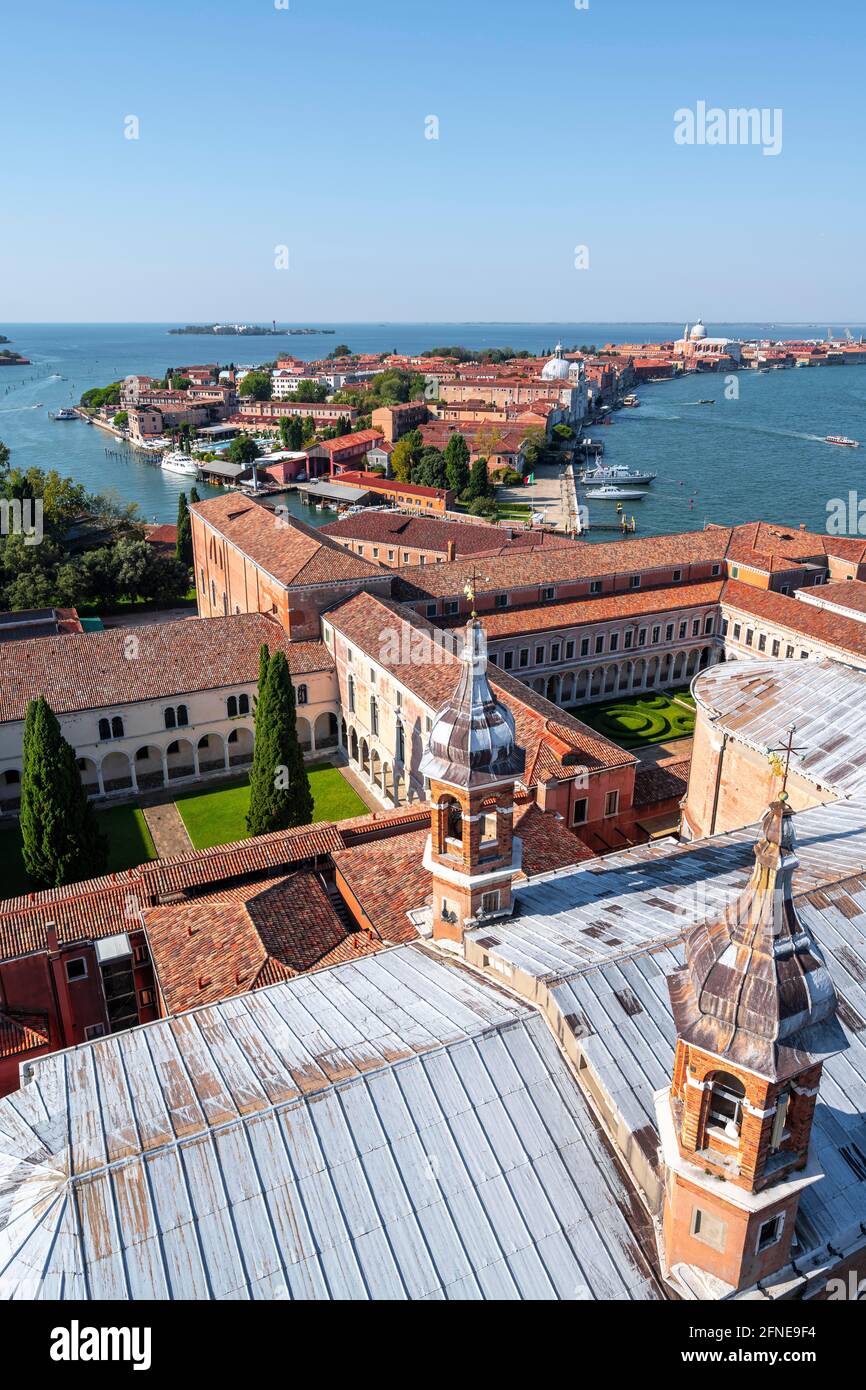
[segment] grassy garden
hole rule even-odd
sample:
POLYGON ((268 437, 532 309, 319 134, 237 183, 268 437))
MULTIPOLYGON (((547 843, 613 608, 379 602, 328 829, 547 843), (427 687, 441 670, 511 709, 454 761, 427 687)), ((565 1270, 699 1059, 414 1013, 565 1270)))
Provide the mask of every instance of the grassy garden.
MULTIPOLYGON (((120 806, 96 813, 99 828, 109 839, 107 872, 118 872, 156 858, 154 846, 142 812, 134 806, 120 806)), ((34 890, 22 862, 20 833, 17 827, 0 832, 0 860, 3 866, 0 876, 0 897, 8 899, 34 890)))
MULTIPOLYGON (((214 791, 203 790, 178 801, 176 805, 195 849, 203 849, 247 838, 249 834, 245 819, 249 807, 250 791, 248 780, 245 776, 242 780, 214 791)), ((307 767, 314 806, 313 821, 336 821, 366 814, 369 809, 338 770, 328 763, 307 767)))
POLYGON ((683 691, 643 695, 584 706, 570 711, 580 720, 620 746, 632 751, 650 745, 693 736, 695 721, 694 701, 687 688, 683 691))

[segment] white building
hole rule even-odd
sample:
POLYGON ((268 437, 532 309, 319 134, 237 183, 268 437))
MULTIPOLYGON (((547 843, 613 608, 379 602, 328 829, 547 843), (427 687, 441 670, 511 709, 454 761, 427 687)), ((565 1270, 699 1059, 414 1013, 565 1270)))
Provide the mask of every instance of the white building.
POLYGON ((92 796, 123 796, 220 775, 251 762, 254 744, 254 715, 260 645, 285 652, 296 693, 299 741, 307 754, 337 747, 337 687, 333 663, 324 645, 316 641, 290 643, 276 622, 258 613, 32 639, 3 645, 3 684, 0 690, 0 815, 16 811, 20 800, 23 723, 29 701, 43 695, 59 719, 63 736, 76 751, 83 783, 92 796))

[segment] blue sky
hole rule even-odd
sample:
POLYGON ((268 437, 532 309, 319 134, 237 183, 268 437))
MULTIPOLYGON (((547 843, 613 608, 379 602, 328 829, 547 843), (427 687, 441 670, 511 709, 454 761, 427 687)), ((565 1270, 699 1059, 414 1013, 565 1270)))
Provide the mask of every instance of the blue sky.
POLYGON ((265 0, 156 0, 45 0, 3 9, 0 61, 5 119, 0 175, 0 315, 5 321, 208 320, 214 317, 292 321, 501 320, 792 320, 864 321, 866 290, 862 236, 866 7, 858 0, 660 0, 590 0, 586 11, 564 0, 290 0, 286 11, 265 0), (710 106, 782 108, 783 148, 775 159, 753 146, 677 146, 673 112, 701 100, 710 106), (289 247, 289 270, 274 269, 274 247, 289 247), (425 140, 425 117, 439 117, 439 140, 425 140), (577 245, 589 247, 589 269, 573 268, 577 245), (124 139, 124 118, 140 121, 139 139, 124 139))

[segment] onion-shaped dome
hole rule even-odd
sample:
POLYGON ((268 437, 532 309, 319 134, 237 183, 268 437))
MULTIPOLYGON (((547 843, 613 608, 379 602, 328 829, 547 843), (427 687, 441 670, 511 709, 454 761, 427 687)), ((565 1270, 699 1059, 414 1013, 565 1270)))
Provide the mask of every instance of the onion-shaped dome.
POLYGON ((698 320, 692 328, 689 336, 692 341, 698 341, 704 339, 706 336, 706 329, 702 321, 698 320))
POLYGON ((485 632, 474 616, 467 624, 464 646, 461 655, 462 670, 455 693, 436 714, 419 769, 425 776, 468 789, 513 778, 522 773, 525 766, 525 753, 517 746, 514 720, 510 711, 496 699, 488 681, 485 632))
POLYGON ((669 981, 672 1007, 680 1039, 771 1080, 784 1080, 847 1045, 836 1017, 837 995, 816 941, 798 916, 792 893, 792 877, 797 865, 792 814, 786 799, 779 798, 770 806, 763 819, 761 836, 755 847, 755 865, 748 886, 721 918, 695 927, 685 939, 686 964, 669 981))

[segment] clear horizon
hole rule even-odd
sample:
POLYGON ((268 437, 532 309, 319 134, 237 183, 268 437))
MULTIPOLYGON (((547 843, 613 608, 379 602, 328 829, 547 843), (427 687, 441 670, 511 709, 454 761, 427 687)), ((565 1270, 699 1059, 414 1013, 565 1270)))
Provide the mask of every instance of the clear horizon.
POLYGON ((179 323, 224 319, 302 323, 663 323, 702 315, 707 323, 866 323, 866 275, 858 239, 864 196, 856 178, 866 121, 860 91, 866 10, 851 0, 828 0, 819 13, 805 0, 732 0, 720 7, 670 0, 661 10, 636 0, 537 0, 440 1, 429 14, 390 0, 366 8, 335 0, 324 14, 308 0, 264 1, 243 11, 227 0, 152 1, 145 12, 100 0, 47 0, 38 9, 17 7, 4 16, 4 106, 18 117, 16 138, 7 140, 0 182, 8 215, 0 228, 5 320, 20 323, 179 323), (705 111, 756 110, 763 123, 747 144, 734 130, 706 131, 705 111), (697 113, 697 132, 679 140, 682 112, 697 113))

